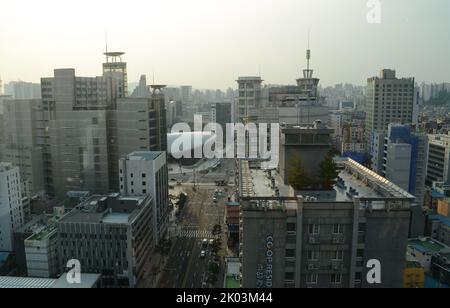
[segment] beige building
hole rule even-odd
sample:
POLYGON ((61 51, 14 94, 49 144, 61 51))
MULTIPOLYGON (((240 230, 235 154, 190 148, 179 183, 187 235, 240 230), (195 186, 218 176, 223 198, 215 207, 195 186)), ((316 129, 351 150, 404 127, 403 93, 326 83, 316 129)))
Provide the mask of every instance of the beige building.
POLYGON ((414 108, 415 78, 397 78, 395 70, 383 69, 378 77, 373 77, 368 79, 367 86, 366 111, 367 111, 366 124, 366 136, 368 139, 373 131, 383 132, 387 131, 389 123, 394 123, 409 124, 413 122, 414 108))

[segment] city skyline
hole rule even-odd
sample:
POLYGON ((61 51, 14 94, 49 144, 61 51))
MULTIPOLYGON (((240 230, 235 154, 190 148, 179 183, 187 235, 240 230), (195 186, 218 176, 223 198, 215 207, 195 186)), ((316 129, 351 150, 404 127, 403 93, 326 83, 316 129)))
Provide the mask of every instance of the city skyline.
POLYGON ((401 0, 394 3, 381 0, 381 24, 369 24, 366 17, 369 11, 367 1, 355 0, 336 3, 330 0, 310 1, 248 1, 244 3, 229 1, 221 3, 201 0, 190 2, 174 0, 162 2, 130 2, 129 7, 140 8, 127 11, 116 2, 104 7, 101 1, 89 4, 90 10, 86 13, 84 1, 68 5, 46 0, 37 4, 26 0, 28 10, 23 12, 23 5, 8 1, 3 7, 7 14, 0 21, 0 26, 8 30, 0 32, 0 43, 8 48, 0 49, 1 69, 0 74, 4 82, 19 80, 39 82, 41 77, 51 76, 54 68, 75 68, 80 76, 101 76, 101 64, 104 60, 105 42, 105 30, 107 30, 109 50, 126 52, 124 59, 128 64, 130 82, 138 81, 141 74, 154 75, 157 83, 176 85, 192 84, 194 88, 209 89, 236 88, 235 80, 239 76, 261 76, 269 84, 292 84, 301 74, 302 69, 306 67, 305 51, 308 44, 308 30, 311 34, 312 66, 324 87, 342 82, 364 85, 367 77, 378 75, 380 68, 396 69, 400 76, 414 76, 417 82, 447 82, 450 66, 444 58, 450 51, 450 42, 440 39, 449 35, 447 16, 450 8, 449 1, 435 0, 426 2, 401 0), (71 10, 69 15, 65 13, 67 8, 71 10), (416 61, 423 57, 428 61, 416 61))

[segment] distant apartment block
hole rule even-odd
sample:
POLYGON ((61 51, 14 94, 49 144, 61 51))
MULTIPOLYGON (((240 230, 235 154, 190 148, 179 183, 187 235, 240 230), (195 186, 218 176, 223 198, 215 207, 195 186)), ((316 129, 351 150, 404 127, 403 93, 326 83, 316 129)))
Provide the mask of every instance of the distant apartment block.
POLYGON ((370 134, 375 131, 382 132, 386 132, 390 123, 412 124, 414 112, 415 93, 415 82, 414 78, 397 78, 395 70, 383 69, 378 77, 369 78, 367 83, 366 104, 366 110, 367 114, 366 121, 366 137, 370 139, 370 134))

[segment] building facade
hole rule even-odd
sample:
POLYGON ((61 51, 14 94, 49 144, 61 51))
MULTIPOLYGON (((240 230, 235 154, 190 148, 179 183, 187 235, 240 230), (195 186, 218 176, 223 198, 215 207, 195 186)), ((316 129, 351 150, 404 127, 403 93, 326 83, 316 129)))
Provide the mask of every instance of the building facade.
POLYGON ((168 173, 167 160, 165 152, 134 152, 119 160, 120 184, 120 191, 123 196, 138 196, 151 195, 156 203, 153 209, 153 220, 152 224, 155 235, 155 241, 158 242, 163 238, 167 231, 169 222, 169 197, 168 182, 169 184, 168 173))
POLYGON ((250 189, 249 183, 264 185, 255 172, 241 165, 240 180, 241 212, 241 243, 242 287, 248 288, 355 288, 402 287, 410 216, 410 206, 415 197, 364 167, 351 160, 340 162, 341 171, 334 191, 318 192, 297 192, 293 194, 275 196, 275 191, 278 186, 272 186, 269 179, 265 178, 266 186, 273 188, 264 195, 254 189, 250 189), (378 260, 381 264, 382 281, 374 284, 366 278, 370 269, 369 260, 378 260))
POLYGON ((366 118, 366 136, 368 140, 372 132, 386 132, 390 123, 411 124, 413 120, 415 96, 415 82, 414 78, 397 78, 394 70, 383 69, 378 77, 369 78, 367 83, 366 104, 367 117, 366 118))
POLYGON ((136 287, 145 275, 144 266, 150 260, 154 242, 152 224, 152 217, 154 202, 151 196, 135 197, 121 197, 117 194, 108 196, 94 196, 85 201, 59 220, 57 224, 59 248, 59 270, 64 273, 68 260, 79 260, 83 272, 102 274, 103 286, 116 287, 136 287))
POLYGON ((9 252, 13 251, 13 232, 24 224, 24 213, 22 201, 22 192, 20 175, 20 171, 18 167, 14 167, 11 163, 0 163, 0 251, 9 252))
POLYGON ((417 197, 417 202, 423 205, 425 190, 425 183, 427 175, 428 147, 428 138, 425 134, 415 133, 410 125, 390 124, 386 133, 373 133, 371 150, 372 164, 373 170, 410 193, 417 197))
POLYGON ((239 77, 237 81, 238 84, 239 94, 236 102, 237 122, 252 122, 251 118, 254 113, 259 109, 263 107, 261 98, 262 84, 263 80, 259 77, 239 77))

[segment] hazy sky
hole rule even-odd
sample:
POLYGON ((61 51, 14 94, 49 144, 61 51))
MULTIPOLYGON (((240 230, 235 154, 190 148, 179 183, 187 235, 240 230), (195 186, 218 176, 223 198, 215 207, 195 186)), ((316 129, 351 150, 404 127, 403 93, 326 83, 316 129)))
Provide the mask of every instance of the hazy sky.
POLYGON ((152 0, 38 0, 0 0, 0 75, 4 81, 21 80, 38 82, 41 76, 53 76, 53 68, 74 67, 80 76, 93 76, 101 74, 102 53, 105 48, 104 31, 108 28, 109 50, 126 51, 130 83, 138 80, 141 74, 147 74, 150 81, 154 71, 157 82, 173 85, 190 84, 198 88, 221 88, 234 87, 237 76, 258 75, 259 69, 267 83, 294 83, 305 66, 305 53, 308 29, 311 30, 312 66, 324 86, 342 82, 364 84, 369 76, 377 75, 380 68, 395 68, 400 76, 414 76, 419 81, 450 81, 450 0, 380 0, 382 4, 381 24, 369 24, 366 19, 368 0, 152 0))

